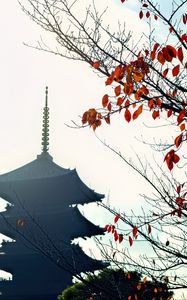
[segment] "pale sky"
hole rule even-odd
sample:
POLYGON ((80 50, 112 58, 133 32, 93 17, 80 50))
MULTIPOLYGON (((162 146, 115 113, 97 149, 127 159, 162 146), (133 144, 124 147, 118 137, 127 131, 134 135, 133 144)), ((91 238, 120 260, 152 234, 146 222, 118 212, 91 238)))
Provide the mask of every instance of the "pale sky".
MULTIPOLYGON (((50 152, 55 162, 64 167, 71 168, 76 168, 81 179, 90 187, 100 193, 104 193, 112 205, 124 211, 136 208, 142 200, 139 194, 150 190, 143 181, 128 167, 121 162, 119 158, 104 147, 96 138, 91 129, 70 129, 64 123, 71 124, 71 120, 79 121, 79 117, 87 108, 100 106, 102 96, 106 93, 104 79, 98 77, 88 65, 78 62, 74 62, 26 47, 23 42, 34 45, 43 33, 41 29, 30 20, 21 10, 16 0, 6 0, 1 3, 0 18, 1 43, 0 54, 0 81, 1 85, 0 98, 0 138, 1 142, 0 149, 0 174, 10 171, 36 158, 41 150, 42 111, 45 97, 45 85, 49 86, 50 126, 50 152)), ((143 117, 132 124, 127 124, 121 115, 120 119, 116 117, 112 121, 112 126, 105 125, 97 130, 97 135, 116 149, 130 157, 135 156, 132 150, 145 157, 151 158, 150 148, 137 141, 134 137, 141 138, 142 134, 147 141, 155 133, 142 125, 143 117)), ((109 11, 106 19, 113 27, 118 17, 125 20, 134 31, 134 37, 139 37, 142 31, 146 32, 147 26, 144 22, 134 21, 135 13, 127 7, 122 9, 120 0, 102 0, 102 6, 101 1, 97 0, 98 10, 109 5, 109 11)), ((93 214, 92 209, 87 211, 88 218, 93 220, 96 224, 105 225, 108 220, 96 207, 93 214)), ((128 5, 133 8, 133 1, 129 1, 128 5)))

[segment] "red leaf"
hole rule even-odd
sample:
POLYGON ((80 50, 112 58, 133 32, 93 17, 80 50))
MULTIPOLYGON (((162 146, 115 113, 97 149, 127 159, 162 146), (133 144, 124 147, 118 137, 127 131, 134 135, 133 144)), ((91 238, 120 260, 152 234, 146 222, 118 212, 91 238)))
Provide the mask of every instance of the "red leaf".
POLYGON ((179 162, 180 158, 177 154, 174 154, 173 161, 175 164, 179 162))
POLYGON ((169 109, 167 113, 167 117, 169 118, 172 114, 173 113, 172 109, 169 109))
POLYGON ((109 224, 106 224, 104 228, 104 231, 108 231, 107 230, 109 226, 109 224))
POLYGON ((108 100, 108 96, 109 95, 105 94, 102 99, 102 104, 104 108, 107 106, 109 99, 108 100))
POLYGON ((145 3, 141 6, 144 7, 148 7, 148 4, 145 3))
POLYGON ((179 147, 182 141, 182 138, 183 134, 182 133, 174 139, 176 140, 174 141, 177 148, 179 147))
POLYGON ((159 117, 160 116, 160 112, 158 110, 154 110, 152 114, 153 119, 155 119, 159 117))
POLYGON ((145 51, 145 55, 148 56, 149 52, 146 48, 145 51))
POLYGON ((114 90, 116 97, 120 95, 121 91, 121 86, 120 85, 116 87, 115 88, 114 90))
POLYGON ((179 73, 180 69, 180 65, 175 66, 172 70, 172 74, 173 76, 177 76, 179 73))
POLYGON ((150 16, 150 12, 148 10, 146 13, 146 17, 149 18, 150 16))
POLYGON ((173 29, 173 27, 171 25, 169 29, 170 33, 172 33, 173 29))
POLYGON ((126 0, 121 0, 122 3, 126 2, 124 1, 126 0))
POLYGON ((110 230, 111 232, 112 226, 111 225, 110 225, 107 230, 109 234, 110 230))
POLYGON ((133 243, 133 240, 131 236, 129 236, 129 243, 131 247, 133 243))
POLYGON ((156 15, 154 15, 154 19, 157 20, 158 18, 158 16, 156 15))
POLYGON ((159 43, 155 43, 154 47, 153 48, 153 52, 156 52, 159 46, 160 46, 159 43))
POLYGON ((124 98, 119 97, 117 100, 117 105, 120 106, 123 104, 124 100, 124 98))
POLYGON ((183 23, 186 24, 187 22, 187 18, 186 14, 183 14, 183 23))
POLYGON ((163 56, 164 57, 166 61, 171 62, 173 58, 172 54, 171 56, 167 48, 165 46, 162 50, 163 56))
POLYGON ((176 189, 178 194, 179 192, 180 194, 181 188, 181 186, 180 185, 176 187, 178 188, 176 189))
POLYGON ((179 59, 182 64, 182 62, 184 57, 182 47, 180 47, 177 52, 178 59, 179 59))
POLYGON ((120 214, 117 214, 114 219, 114 223, 117 223, 120 217, 120 214))
POLYGON ((140 19, 144 18, 143 17, 143 14, 142 9, 139 14, 140 19))
POLYGON ((172 46, 171 45, 167 45, 166 48, 170 56, 174 58, 176 57, 177 53, 176 49, 172 46))
POLYGON ((107 106, 108 111, 112 111, 111 110, 112 106, 111 108, 111 103, 109 102, 107 106))
POLYGON ((131 118, 131 114, 129 110, 128 111, 128 107, 125 111, 125 112, 124 116, 126 121, 129 122, 130 122, 131 118))
POLYGON ((151 234, 152 228, 150 224, 148 224, 148 234, 151 234))
POLYGON ((138 109, 134 112, 132 117, 134 121, 136 119, 137 119, 140 114, 142 113, 143 109, 143 105, 144 104, 140 105, 138 109))
POLYGON ((114 236, 114 240, 117 241, 119 237, 117 231, 115 231, 114 236))
POLYGON ((97 61, 93 63, 92 66, 96 69, 98 69, 100 67, 101 63, 100 61, 97 61))
POLYGON ((107 124, 110 124, 110 116, 108 115, 104 118, 107 124))
POLYGON ((178 125, 183 121, 185 116, 186 116, 186 111, 185 110, 181 110, 177 118, 178 125))
POLYGON ((151 53, 150 55, 152 62, 155 58, 155 51, 151 51, 151 53))
POLYGON ((120 244, 123 240, 123 235, 121 234, 119 234, 119 242, 120 244))
POLYGON ((169 69, 168 68, 164 70, 163 73, 164 78, 166 78, 167 74, 169 69))
POLYGON ((186 126, 185 127, 185 123, 184 123, 180 125, 180 130, 183 131, 184 131, 186 126))
POLYGON ((132 233, 133 231, 133 237, 136 238, 137 236, 137 234, 138 230, 136 226, 134 227, 132 233))

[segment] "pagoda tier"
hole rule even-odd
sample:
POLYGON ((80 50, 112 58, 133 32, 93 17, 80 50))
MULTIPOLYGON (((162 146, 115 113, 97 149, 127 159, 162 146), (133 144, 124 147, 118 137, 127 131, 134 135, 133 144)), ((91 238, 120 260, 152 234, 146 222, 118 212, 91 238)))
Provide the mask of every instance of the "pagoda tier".
POLYGON ((9 202, 18 206, 22 206, 32 212, 45 209, 45 211, 53 209, 55 210, 59 207, 65 207, 76 204, 84 204, 99 201, 104 197, 104 195, 96 193, 85 185, 81 180, 75 170, 65 170, 62 168, 61 174, 55 172, 57 166, 46 156, 42 157, 42 154, 38 159, 23 167, 25 169, 25 174, 28 176, 22 179, 22 172, 21 168, 15 171, 0 176, 0 196, 9 202), (34 177, 29 178, 29 168, 30 166, 34 173, 40 170, 40 177, 32 178, 34 177), (50 176, 45 176, 49 174, 47 171, 52 165, 54 169, 54 174, 50 173, 50 176), (42 175, 42 166, 43 168, 43 178, 42 175))
POLYGON ((54 241, 61 240, 65 242, 80 237, 90 237, 103 234, 103 229, 95 225, 87 219, 82 215, 77 207, 68 207, 64 209, 60 208, 56 211, 52 209, 51 213, 45 210, 39 213, 34 213, 32 215, 23 209, 20 208, 19 210, 15 208, 13 210, 11 207, 11 212, 5 211, 0 213, 0 227, 1 233, 13 239, 15 239, 26 236, 31 240, 45 240, 49 238, 54 241), (71 227, 71 230, 67 230, 67 229, 71 227), (45 233, 47 232, 47 238, 45 233))

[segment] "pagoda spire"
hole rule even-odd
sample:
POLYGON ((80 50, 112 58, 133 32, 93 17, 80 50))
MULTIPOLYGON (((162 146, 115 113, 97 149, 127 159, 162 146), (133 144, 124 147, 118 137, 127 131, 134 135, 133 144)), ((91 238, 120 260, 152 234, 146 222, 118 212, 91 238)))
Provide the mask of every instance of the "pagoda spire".
POLYGON ((49 147, 49 115, 48 98, 48 87, 46 87, 45 94, 45 106, 43 110, 43 118, 42 135, 42 154, 44 153, 48 153, 49 147))

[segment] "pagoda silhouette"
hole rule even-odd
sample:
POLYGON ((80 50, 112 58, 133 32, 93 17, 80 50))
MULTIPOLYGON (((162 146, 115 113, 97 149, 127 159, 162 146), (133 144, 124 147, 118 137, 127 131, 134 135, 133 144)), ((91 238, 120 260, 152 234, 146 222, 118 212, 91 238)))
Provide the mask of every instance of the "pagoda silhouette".
POLYGON ((0 197, 6 200, 8 203, 5 211, 0 212, 0 232, 13 240, 11 241, 3 241, 0 252, 0 269, 12 274, 12 280, 0 280, 0 299, 5 300, 55 300, 60 293, 69 285, 71 285, 73 276, 82 272, 87 272, 101 269, 107 266, 105 263, 97 260, 86 255, 80 246, 71 242, 76 238, 84 238, 93 236, 103 234, 103 229, 93 224, 82 215, 78 209, 78 205, 101 201, 104 195, 96 193, 84 184, 79 177, 75 169, 71 170, 62 167, 53 162, 53 159, 49 153, 49 119, 48 96, 48 89, 46 86, 46 96, 43 114, 42 143, 42 152, 36 159, 25 165, 17 169, 0 176, 0 197))

